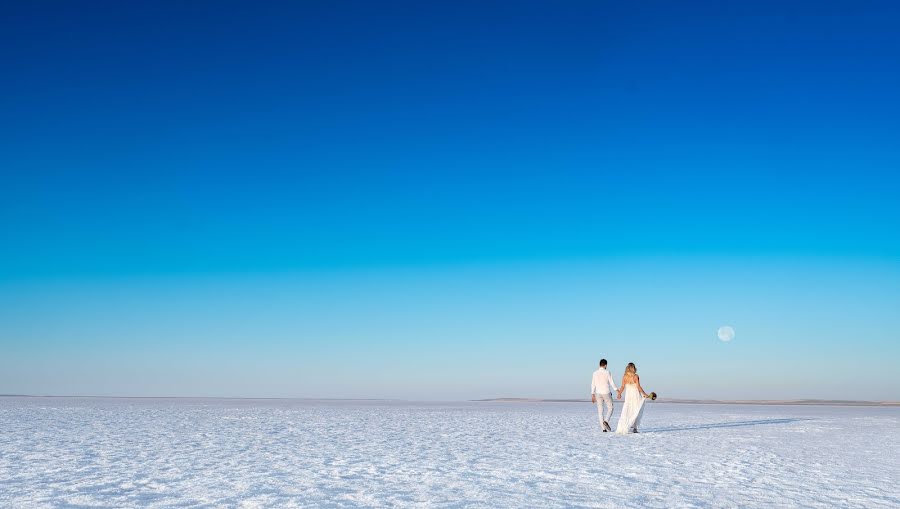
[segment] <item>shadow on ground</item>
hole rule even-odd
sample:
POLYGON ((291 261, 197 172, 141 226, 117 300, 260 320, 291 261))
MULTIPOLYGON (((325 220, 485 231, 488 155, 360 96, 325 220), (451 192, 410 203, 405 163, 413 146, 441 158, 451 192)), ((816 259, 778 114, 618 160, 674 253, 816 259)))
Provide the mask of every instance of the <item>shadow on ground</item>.
POLYGON ((645 430, 641 430, 641 433, 649 433, 672 432, 724 428, 780 424, 784 424, 796 422, 814 420, 810 418, 780 418, 778 419, 767 419, 744 421, 737 421, 718 423, 701 424, 660 428, 650 428, 645 430))

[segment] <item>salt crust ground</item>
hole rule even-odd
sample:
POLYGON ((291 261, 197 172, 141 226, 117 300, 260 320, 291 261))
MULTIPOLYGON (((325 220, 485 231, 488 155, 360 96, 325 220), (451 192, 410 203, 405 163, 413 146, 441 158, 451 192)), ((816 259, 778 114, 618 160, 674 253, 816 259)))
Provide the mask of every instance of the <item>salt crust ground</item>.
POLYGON ((900 408, 648 404, 642 435, 622 436, 600 433, 594 408, 586 403, 468 403, 450 404, 260 400, 185 400, 0 398, 0 507, 341 507, 364 506, 495 507, 820 507, 900 508, 900 408))

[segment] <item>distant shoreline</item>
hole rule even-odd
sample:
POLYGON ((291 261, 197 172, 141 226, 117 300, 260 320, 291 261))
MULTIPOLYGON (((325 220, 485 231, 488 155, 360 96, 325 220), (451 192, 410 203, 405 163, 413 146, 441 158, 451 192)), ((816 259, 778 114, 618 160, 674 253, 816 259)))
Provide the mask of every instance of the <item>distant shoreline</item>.
MULTIPOLYGON (((659 398, 655 403, 726 405, 795 405, 818 406, 853 406, 876 407, 900 407, 900 401, 869 401, 802 399, 790 400, 712 400, 690 399, 667 399, 659 398)), ((590 402, 590 399, 550 399, 528 398, 491 398, 485 399, 470 400, 476 402, 536 403, 579 403, 590 402)))
MULTIPOLYGON (((193 399, 198 400, 264 400, 303 401, 334 401, 395 402, 428 403, 428 400, 409 400, 393 398, 321 398, 299 397, 239 397, 217 396, 105 396, 83 395, 38 395, 16 394, 0 394, 0 398, 69 399, 153 399, 162 400, 166 399, 181 400, 193 399)), ((721 405, 763 405, 836 406, 873 407, 900 407, 900 401, 870 401, 804 399, 786 400, 734 400, 670 399, 660 398, 653 403, 721 405)), ((436 400, 431 402, 440 403, 468 402, 521 403, 589 403, 590 399, 552 399, 503 397, 495 398, 464 400, 436 400)))

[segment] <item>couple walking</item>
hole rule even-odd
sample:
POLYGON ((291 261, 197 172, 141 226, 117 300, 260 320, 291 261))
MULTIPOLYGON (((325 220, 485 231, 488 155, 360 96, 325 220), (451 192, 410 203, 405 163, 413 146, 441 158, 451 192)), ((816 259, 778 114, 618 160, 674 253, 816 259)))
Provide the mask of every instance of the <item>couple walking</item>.
POLYGON ((613 431, 608 423, 613 412, 613 401, 610 387, 617 392, 617 398, 622 399, 623 391, 625 396, 624 403, 616 429, 617 434, 637 433, 643 411, 644 399, 650 397, 643 389, 634 363, 630 363, 626 366, 620 389, 616 386, 611 375, 607 369, 607 359, 600 359, 599 368, 593 373, 591 387, 591 403, 596 403, 601 424, 604 432, 613 431))

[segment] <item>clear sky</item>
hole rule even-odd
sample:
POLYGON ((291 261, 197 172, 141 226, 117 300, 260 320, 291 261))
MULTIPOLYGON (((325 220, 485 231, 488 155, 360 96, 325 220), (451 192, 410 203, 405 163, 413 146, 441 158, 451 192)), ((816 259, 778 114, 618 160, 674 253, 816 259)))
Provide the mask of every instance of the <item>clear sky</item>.
POLYGON ((591 370, 605 356, 618 377, 625 363, 635 361, 647 389, 675 397, 900 399, 900 85, 900 6, 895 2, 548 2, 335 2, 6 2, 0 9, 0 172, 0 393, 54 394, 363 397, 458 399, 500 396, 587 397, 591 370), (736 339, 724 344, 715 335, 722 324, 735 327, 736 339))

